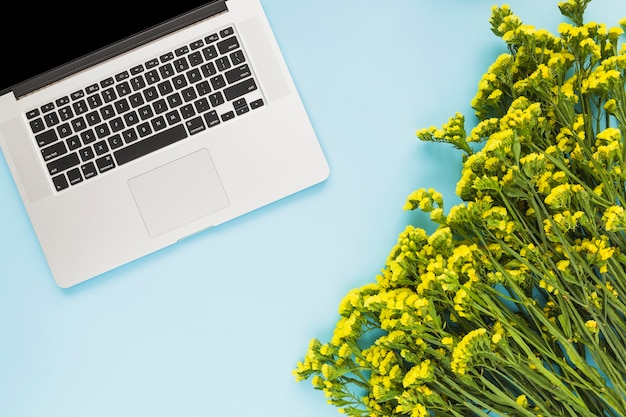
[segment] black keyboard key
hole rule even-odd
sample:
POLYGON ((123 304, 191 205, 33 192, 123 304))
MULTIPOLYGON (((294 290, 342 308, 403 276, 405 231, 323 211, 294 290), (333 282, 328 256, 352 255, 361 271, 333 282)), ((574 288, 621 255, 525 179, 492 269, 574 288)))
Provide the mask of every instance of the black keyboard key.
POLYGON ((221 74, 215 76, 210 79, 211 84, 214 90, 218 90, 226 86, 227 85, 225 80, 223 76, 221 74))
POLYGON ((101 118, 99 113, 98 111, 94 111, 85 115, 85 118, 90 127, 101 122, 101 118))
POLYGON ((167 126, 167 124, 164 117, 162 115, 151 120, 152 128, 153 126, 154 131, 159 131, 165 129, 167 126))
POLYGON ((83 177, 82 176, 79 168, 75 168, 70 170, 67 172, 67 177, 71 186, 79 183, 83 181, 83 177))
POLYGON ((218 115, 216 111, 212 110, 204 115, 205 120, 208 127, 210 128, 220 124, 220 120, 218 115))
POLYGON ((54 103, 48 103, 42 106, 41 107, 41 111, 44 113, 54 110, 55 106, 54 103))
POLYGON ((111 132, 108 125, 106 123, 102 123, 104 124, 99 125, 94 128, 97 137, 101 139, 110 135, 111 132))
POLYGON ((115 168, 115 163, 112 156, 110 155, 106 155, 106 156, 99 158, 96 160, 96 164, 100 173, 103 173, 112 169, 115 168))
POLYGON ((139 92, 132 95, 128 97, 131 107, 135 108, 145 103, 142 94, 139 92))
POLYGON ((130 83, 134 91, 140 90, 140 89, 144 88, 146 84, 144 79, 140 74, 139 76, 133 77, 130 81, 130 83))
POLYGON ((227 56, 223 56, 215 60, 215 64, 216 66, 219 71, 223 71, 231 67, 231 64, 227 56))
POLYGON ((173 62, 175 70, 180 73, 189 69, 189 64, 186 58, 184 57, 180 57, 182 58, 177 59, 173 62))
POLYGON ((48 163, 47 166, 50 175, 55 175, 80 164, 80 159, 75 152, 48 163))
POLYGON ((106 79, 101 81, 100 84, 102 88, 106 88, 112 86, 115 82, 113 77, 110 77, 106 79))
POLYGON ((119 98, 127 95, 131 93, 132 91, 130 84, 126 81, 125 81, 117 85, 116 86, 116 90, 118 94, 119 98))
POLYGON ((167 104, 165 100, 166 99, 160 99, 151 104, 153 105, 154 113, 156 114, 160 114, 168 110, 167 104))
POLYGON ((162 82, 157 85, 159 91, 162 96, 165 96, 173 92, 173 87, 170 81, 166 80, 162 82))
POLYGON ((87 128, 87 126, 86 122, 83 117, 79 117, 77 118, 72 120, 71 123, 73 128, 75 132, 79 132, 87 128))
POLYGON ((32 120, 29 122, 31 127, 31 130, 36 134, 42 131, 46 128, 42 118, 39 118, 32 120))
POLYGON ((205 80, 197 84, 196 85, 196 89, 199 96, 203 96, 210 93, 212 90, 208 81, 205 80))
POLYGON ((115 92, 114 88, 112 88, 112 87, 105 90, 101 93, 104 101, 106 103, 108 103, 118 98, 115 92))
POLYGON ((192 66, 196 66, 200 64, 204 61, 201 52, 197 51, 195 52, 194 52, 188 56, 189 64, 192 66))
POLYGON ((166 130, 164 130, 152 136, 136 142, 124 148, 122 148, 114 152, 115 159, 118 165, 122 165, 150 153, 163 148, 169 145, 184 139, 187 137, 187 132, 185 128, 181 123, 166 130))
POLYGON ((221 54, 225 54, 233 51, 240 48, 239 42, 237 38, 233 36, 217 43, 217 47, 221 54))
POLYGON ((263 106, 264 105, 264 101, 262 99, 258 99, 253 101, 250 103, 250 108, 252 109, 256 109, 263 106))
POLYGON ((124 120, 126 124, 126 126, 131 126, 139 122, 139 118, 136 112, 134 111, 131 112, 124 115, 124 120))
POLYGON ((66 139, 67 148, 68 147, 70 151, 76 150, 77 149, 82 146, 82 144, 79 139, 76 135, 66 139))
POLYGON ((125 126, 123 121, 121 117, 116 117, 116 118, 110 121, 109 124, 112 132, 118 132, 124 128, 125 126))
POLYGON ((207 44, 215 42, 220 39, 217 33, 215 33, 208 36, 204 39, 207 44))
POLYGON ((81 133, 80 136, 82 140, 83 144, 87 145, 96 141, 96 136, 93 130, 89 129, 81 133))
POLYGON ((101 156, 109 151, 109 149, 107 144, 105 140, 98 142, 93 145, 94 149, 95 152, 97 156, 101 156))
POLYGON ((89 179, 97 175, 97 171, 93 162, 89 162, 81 166, 81 170, 83 175, 85 179, 89 179))
POLYGON ((253 78, 249 78, 239 83, 233 85, 224 89, 224 93, 226 100, 230 101, 234 99, 238 98, 248 93, 257 89, 257 86, 253 78))
POLYGON ((182 120, 180 115, 178 111, 175 109, 166 114, 165 117, 169 125, 173 125, 180 122, 182 120))
POLYGON ((124 113, 129 110, 130 110, 130 106, 128 102, 125 98, 122 99, 117 101, 114 105, 116 109, 118 114, 120 114, 124 113))
POLYGON ((92 96, 88 96, 87 100, 89 105, 91 109, 94 109, 102 105, 104 103, 99 95, 90 95, 92 96))
POLYGON ((234 118, 235 116, 235 114, 232 110, 221 115, 221 120, 225 122, 234 118))
POLYGON ((70 106, 66 106, 60 109, 59 110, 59 115, 62 121, 65 121, 72 118, 74 115, 70 106))
POLYGON ((145 68, 150 69, 158 66, 159 64, 159 60, 156 58, 150 60, 145 63, 145 68))
POLYGON ((49 130, 35 136, 36 141, 40 148, 41 147, 42 147, 52 143, 56 141, 58 138, 57 134, 55 130, 49 130))
POLYGON ((79 115, 84 113, 88 111, 89 109, 85 101, 84 100, 80 100, 73 103, 73 105, 74 111, 76 115, 79 115))
POLYGON ((205 130, 207 128, 206 127, 203 121, 202 117, 199 116, 194 118, 187 121, 186 122, 186 126, 189 133, 191 135, 198 133, 205 130))
POLYGON ((149 122, 145 122, 138 125, 137 125, 136 129, 138 134, 140 138, 144 138, 152 133, 152 130, 149 122))
POLYGON ((213 107, 216 107, 224 103, 225 101, 221 92, 217 92, 212 94, 208 97, 210 102, 213 107))
POLYGON ((156 87, 150 87, 142 92, 146 101, 149 102, 159 98, 159 95, 156 87))
POLYGON ((242 50, 238 50, 230 54, 230 58, 232 62, 235 66, 245 62, 245 55, 244 55, 242 50))
POLYGON ((171 52, 169 52, 165 54, 161 56, 160 55, 160 59, 161 63, 164 63, 173 59, 174 59, 174 54, 171 52))
POLYGON ((186 73, 187 77, 188 80, 190 84, 194 84, 202 79, 202 76, 200 70, 196 69, 192 69, 186 73))
POLYGON ((52 179, 55 187, 56 191, 61 191, 69 187, 69 185, 65 176, 64 174, 57 176, 52 179))
POLYGON ((205 48, 202 51, 202 52, 206 60, 209 61, 219 56, 217 50, 214 45, 212 45, 205 48))
POLYGON ((96 156, 95 155, 91 147, 89 146, 80 149, 79 152, 82 162, 86 162, 94 158, 96 156))
POLYGON ((168 63, 159 68, 159 71, 162 79, 165 79, 175 75, 175 71, 172 65, 168 63))
POLYGON ((62 123, 64 124, 58 126, 57 129, 60 138, 65 138, 72 134, 73 133, 69 123, 62 123))
POLYGON ((27 112, 26 115, 26 116, 29 120, 35 117, 40 115, 40 113, 39 109, 34 109, 32 110, 27 112))
POLYGON ((231 26, 220 31, 219 33, 222 38, 224 38, 233 34, 234 34, 234 30, 231 26))
POLYGON ((66 105, 70 103, 70 100, 68 96, 64 96, 56 100, 55 103, 58 107, 61 107, 66 105))
POLYGON ((47 126, 47 127, 51 127, 57 125, 60 121, 58 116, 55 111, 54 113, 49 113, 44 115, 44 120, 47 126))
POLYGON ((136 133, 135 129, 131 128, 122 132, 122 136, 126 144, 128 144, 134 142, 138 139, 137 133, 136 133))
POLYGON ((115 78, 118 82, 121 81, 128 79, 130 76, 129 72, 127 71, 123 71, 115 76, 115 78))
POLYGON ((248 65, 246 64, 240 66, 226 72, 225 75, 227 80, 229 84, 235 83, 246 78, 250 77, 252 74, 248 65))
POLYGON ((67 149, 64 142, 60 141, 62 142, 57 142, 41 150, 42 155, 45 161, 49 161, 67 153, 67 149))
POLYGON ((116 149, 122 146, 123 145, 123 141, 120 135, 118 134, 117 134, 113 136, 109 138, 108 137, 108 142, 111 149, 116 149))
POLYGON ((115 116, 116 114, 114 109, 112 105, 107 105, 100 109, 100 112, 103 120, 107 120, 115 116))

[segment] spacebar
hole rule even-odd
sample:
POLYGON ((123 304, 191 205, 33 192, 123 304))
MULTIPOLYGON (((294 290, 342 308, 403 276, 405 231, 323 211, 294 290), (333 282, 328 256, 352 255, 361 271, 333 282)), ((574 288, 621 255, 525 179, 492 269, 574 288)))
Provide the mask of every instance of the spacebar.
POLYGON ((117 150, 114 155, 118 165, 122 165, 131 161, 181 140, 187 137, 187 133, 185 127, 181 124, 168 129, 134 143, 124 148, 117 150))

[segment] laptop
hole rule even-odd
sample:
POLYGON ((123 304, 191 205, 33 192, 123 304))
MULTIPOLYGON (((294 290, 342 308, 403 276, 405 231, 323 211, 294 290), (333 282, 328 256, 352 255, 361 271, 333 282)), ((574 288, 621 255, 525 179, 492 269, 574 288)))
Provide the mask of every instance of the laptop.
POLYGON ((44 2, 42 6, 20 2, 27 10, 10 14, 29 17, 2 35, 5 68, 0 76, 0 146, 55 281, 61 288, 71 287, 179 241, 324 181, 330 175, 327 161, 269 25, 259 0, 215 0, 195 2, 177 0, 165 3, 147 3, 129 8, 111 1, 84 8, 73 3, 44 2))

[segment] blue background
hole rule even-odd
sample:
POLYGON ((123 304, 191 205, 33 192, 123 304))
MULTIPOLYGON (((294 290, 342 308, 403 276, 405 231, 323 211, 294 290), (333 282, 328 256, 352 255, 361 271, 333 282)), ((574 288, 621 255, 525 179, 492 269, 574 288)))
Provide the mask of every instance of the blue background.
MULTIPOLYGON (((401 210, 408 194, 419 187, 434 187, 445 195, 447 209, 458 202, 453 192, 460 171, 460 154, 445 145, 420 143, 415 136, 415 129, 442 124, 458 110, 466 115, 469 127, 475 122, 469 105, 479 80, 495 57, 506 50, 489 29, 492 0, 307 1, 261 0, 328 158, 332 174, 326 182, 66 291, 54 284, 4 159, 0 161, 0 417, 216 416, 319 417, 338 415, 309 381, 296 383, 291 372, 305 354, 310 338, 330 339, 337 318, 337 304, 350 289, 374 281, 398 235, 408 223, 432 230, 426 216, 401 210)), ((526 23, 555 32, 562 19, 555 0, 513 0, 507 3, 526 23)), ((592 0, 587 17, 614 26, 626 13, 624 0, 592 0)))

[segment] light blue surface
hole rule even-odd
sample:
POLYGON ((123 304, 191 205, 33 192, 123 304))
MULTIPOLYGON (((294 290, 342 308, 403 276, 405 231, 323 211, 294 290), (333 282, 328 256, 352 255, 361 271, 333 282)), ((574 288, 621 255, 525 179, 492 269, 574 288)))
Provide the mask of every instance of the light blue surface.
MULTIPOLYGON (((407 195, 419 187, 434 187, 443 193, 449 207, 458 202, 453 192, 460 170, 460 155, 447 146, 421 143, 414 136, 415 129, 441 124, 457 111, 465 113, 470 124, 474 121, 469 104, 481 75, 504 47, 490 31, 488 21, 493 0, 316 1, 262 0, 331 166, 331 176, 325 183, 66 291, 54 285, 4 159, 0 161, 0 417, 193 417, 198 416, 327 417, 339 414, 309 382, 295 383, 291 373, 313 336, 328 340, 336 323, 338 302, 351 288, 372 282, 398 235, 408 222, 430 228, 425 216, 401 210, 407 195)), ((525 22, 554 31, 562 19, 553 0, 516 0, 507 2, 525 22)), ((593 0, 587 17, 614 26, 626 13, 624 0, 593 0)))

